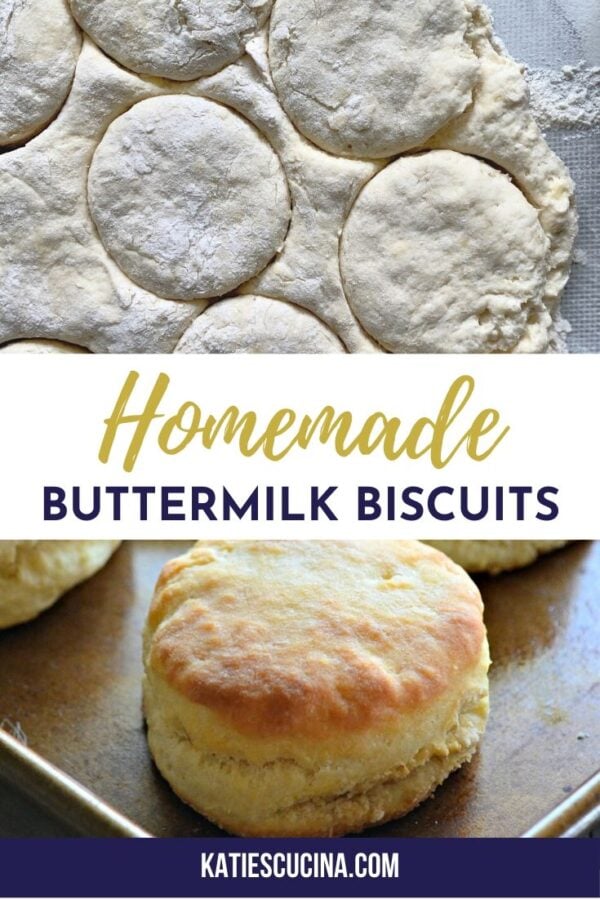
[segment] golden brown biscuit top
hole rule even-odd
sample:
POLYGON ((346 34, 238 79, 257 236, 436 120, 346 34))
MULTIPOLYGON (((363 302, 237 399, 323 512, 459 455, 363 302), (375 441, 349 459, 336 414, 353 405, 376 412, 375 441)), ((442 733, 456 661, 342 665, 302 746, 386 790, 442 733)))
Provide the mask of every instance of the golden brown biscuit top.
POLYGON ((461 675, 478 664, 485 638, 480 593, 467 575, 440 553, 417 542, 361 542, 199 542, 189 554, 166 565, 158 582, 149 617, 149 667, 189 700, 204 706, 230 722, 240 732, 265 735, 327 736, 332 730, 361 731, 385 724, 401 713, 424 707, 448 690, 461 675))

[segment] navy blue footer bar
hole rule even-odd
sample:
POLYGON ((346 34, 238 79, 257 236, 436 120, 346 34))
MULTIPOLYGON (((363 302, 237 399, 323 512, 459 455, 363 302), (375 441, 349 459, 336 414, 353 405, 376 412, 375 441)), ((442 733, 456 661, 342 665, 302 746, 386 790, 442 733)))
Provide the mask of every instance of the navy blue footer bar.
POLYGON ((600 881, 600 842, 596 840, 427 840, 413 839, 277 840, 193 839, 159 840, 30 839, 0 841, 0 895, 22 897, 313 897, 598 897, 600 881))

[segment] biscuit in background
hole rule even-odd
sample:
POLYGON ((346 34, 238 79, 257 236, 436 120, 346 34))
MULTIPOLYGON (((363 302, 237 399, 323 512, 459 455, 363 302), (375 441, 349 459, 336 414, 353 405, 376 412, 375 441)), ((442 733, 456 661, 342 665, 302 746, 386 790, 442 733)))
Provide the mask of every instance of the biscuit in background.
POLYGON ((145 711, 151 752, 161 772, 182 800, 228 831, 249 836, 330 836, 359 831, 405 814, 430 795, 447 776, 473 756, 485 727, 488 710, 488 649, 479 592, 469 577, 446 557, 421 543, 400 541, 362 542, 200 542, 186 555, 165 565, 158 582, 145 631, 145 711))
POLYGON ((526 567, 533 563, 541 556, 563 548, 570 542, 566 541, 490 541, 477 540, 473 541, 428 541, 427 543, 445 553, 456 563, 471 573, 486 573, 494 575, 504 572, 526 567))
POLYGON ((108 561, 121 542, 117 541, 2 541, 0 545, 0 628, 5 628, 31 620, 55 603, 65 593, 100 570, 108 561))

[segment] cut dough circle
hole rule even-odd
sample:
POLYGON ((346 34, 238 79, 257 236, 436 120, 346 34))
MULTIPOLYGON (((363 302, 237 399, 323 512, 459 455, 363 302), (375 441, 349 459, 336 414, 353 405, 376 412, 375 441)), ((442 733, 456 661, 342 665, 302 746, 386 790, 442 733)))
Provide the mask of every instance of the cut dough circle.
POLYGON ((272 75, 282 104, 298 129, 310 140, 330 152, 352 157, 383 158, 419 146, 470 104, 479 64, 465 37, 469 16, 464 0, 412 0, 361 0, 277 0, 272 12, 269 51, 272 75))
POLYGON ((239 58, 243 53, 246 45, 256 34, 268 17, 272 0, 148 0, 101 0, 70 0, 73 13, 82 27, 104 51, 124 66, 138 73, 183 81, 213 74, 239 58))
POLYGON ((355 314, 367 332, 390 352, 452 353, 509 352, 517 350, 529 327, 537 327, 547 314, 543 301, 549 243, 539 221, 538 213, 506 175, 482 161, 451 151, 441 150, 398 159, 367 184, 351 212, 342 238, 341 267, 346 295, 355 314))
POLYGON ((81 46, 80 33, 70 13, 66 0, 0 0, 0 146, 9 146, 29 139, 43 129, 59 111, 69 92, 81 46))
POLYGON ((327 326, 311 313, 284 301, 250 295, 231 298, 214 303, 198 317, 184 335, 175 352, 190 354, 232 354, 242 353, 323 354, 345 352, 343 344, 327 326))
POLYGON ((284 243, 291 213, 287 182, 278 156, 256 129, 236 113, 212 101, 189 96, 157 97, 142 101, 112 123, 94 155, 88 182, 89 207, 104 245, 121 268, 135 283, 163 298, 187 300, 210 298, 225 294, 264 269, 284 243))
POLYGON ((51 340, 42 339, 40 340, 20 340, 9 343, 0 347, 0 353, 5 354, 80 354, 89 352, 86 349, 75 345, 63 342, 51 340))

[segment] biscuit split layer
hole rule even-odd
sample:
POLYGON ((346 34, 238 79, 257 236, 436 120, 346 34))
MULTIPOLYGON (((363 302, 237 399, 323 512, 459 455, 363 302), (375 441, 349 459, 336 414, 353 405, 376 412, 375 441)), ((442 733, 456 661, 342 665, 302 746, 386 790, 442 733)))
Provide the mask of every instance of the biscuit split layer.
POLYGON ((414 542, 307 543, 267 542, 201 542, 186 556, 167 565, 160 578, 148 620, 145 649, 145 706, 150 747, 159 769, 182 799, 230 832, 247 835, 324 836, 357 831, 409 812, 474 753, 487 718, 489 658, 479 593, 466 574, 438 552, 414 542))

